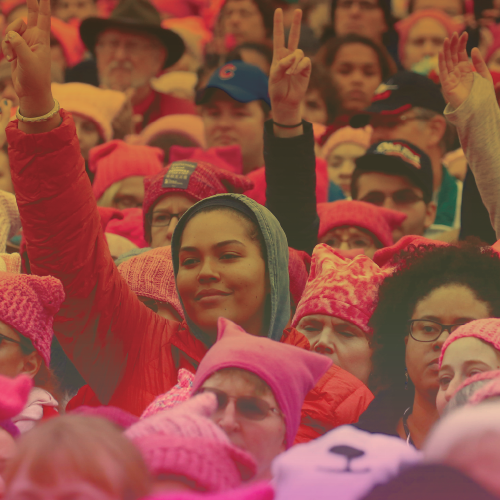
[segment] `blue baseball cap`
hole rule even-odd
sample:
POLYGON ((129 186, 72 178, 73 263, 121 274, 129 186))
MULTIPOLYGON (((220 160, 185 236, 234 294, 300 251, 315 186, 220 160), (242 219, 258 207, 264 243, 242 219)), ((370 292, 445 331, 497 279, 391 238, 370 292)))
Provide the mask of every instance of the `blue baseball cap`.
POLYGON ((241 61, 231 61, 216 70, 210 79, 206 87, 198 91, 196 97, 196 104, 203 104, 209 101, 211 93, 209 89, 220 89, 226 93, 235 100, 242 103, 246 103, 258 100, 262 100, 271 106, 268 90, 268 78, 258 67, 241 61))

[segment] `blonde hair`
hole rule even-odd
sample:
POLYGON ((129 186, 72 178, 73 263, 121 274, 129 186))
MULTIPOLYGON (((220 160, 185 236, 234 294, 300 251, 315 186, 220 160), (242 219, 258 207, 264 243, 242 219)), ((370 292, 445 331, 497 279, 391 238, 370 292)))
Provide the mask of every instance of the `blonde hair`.
POLYGON ((97 205, 103 207, 113 207, 113 202, 116 195, 120 189, 123 181, 117 181, 107 188, 103 194, 97 202, 97 205))
POLYGON ((69 470, 89 483, 114 496, 128 500, 137 500, 150 493, 150 477, 146 466, 140 453, 130 441, 110 422, 102 418, 77 415, 66 415, 51 419, 38 425, 20 438, 16 454, 8 463, 4 476, 7 494, 11 484, 20 470, 25 468, 30 479, 41 485, 51 485, 57 481, 57 476, 69 470), (117 473, 111 475, 107 473, 105 464, 113 463, 117 473))

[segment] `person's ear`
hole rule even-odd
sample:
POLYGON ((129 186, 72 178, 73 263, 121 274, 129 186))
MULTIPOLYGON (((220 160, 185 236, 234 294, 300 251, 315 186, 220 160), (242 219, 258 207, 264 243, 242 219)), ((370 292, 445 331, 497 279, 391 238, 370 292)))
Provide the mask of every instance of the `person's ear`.
POLYGON ((42 365, 43 361, 40 355, 37 351, 33 351, 33 352, 25 356, 23 360, 23 366, 20 372, 27 375, 31 378, 35 377, 39 371, 42 365))
POLYGON ((405 336, 404 340, 405 344, 405 348, 407 346, 409 338, 408 334, 407 336, 405 336))
POLYGON ((166 60, 168 56, 168 52, 166 48, 162 46, 163 47, 159 47, 159 51, 160 55, 156 62, 156 69, 155 74, 157 77, 162 73, 164 66, 166 60))
POLYGON ((430 147, 434 147, 439 146, 443 138, 446 131, 447 123, 445 118, 441 115, 436 115, 428 121, 428 125, 430 133, 428 139, 428 143, 430 147))
POLYGON ((427 229, 433 224, 436 217, 437 210, 437 206, 436 203, 431 201, 431 202, 426 205, 426 212, 424 222, 424 228, 427 229))

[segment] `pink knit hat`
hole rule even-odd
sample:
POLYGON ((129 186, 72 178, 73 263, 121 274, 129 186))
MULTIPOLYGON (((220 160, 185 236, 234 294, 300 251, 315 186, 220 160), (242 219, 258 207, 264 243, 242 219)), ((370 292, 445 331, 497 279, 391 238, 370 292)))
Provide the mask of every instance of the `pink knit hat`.
POLYGON ((353 200, 340 200, 334 202, 318 204, 318 213, 320 220, 320 225, 318 236, 320 239, 331 229, 342 226, 355 226, 366 230, 372 233, 385 248, 393 244, 392 231, 400 226, 402 222, 407 218, 406 214, 374 205, 366 202, 353 200))
POLYGON ((345 126, 330 135, 321 149, 321 158, 327 159, 331 152, 339 145, 345 143, 352 143, 357 144, 366 149, 370 146, 370 142, 373 129, 371 126, 355 129, 349 126, 345 126))
POLYGON ((290 292, 296 306, 299 302, 304 291, 307 281, 311 264, 311 256, 303 251, 299 251, 289 247, 289 255, 288 266, 290 282, 290 292))
POLYGON ((11 419, 18 415, 24 408, 27 402, 29 394, 33 385, 33 381, 28 375, 22 374, 14 378, 5 377, 0 375, 0 427, 7 431, 14 437, 19 436, 19 429, 12 423, 11 419))
POLYGON ((155 300, 159 302, 170 304, 183 319, 184 313, 177 294, 173 269, 171 247, 167 247, 161 247, 145 252, 130 259, 120 264, 118 270, 129 286, 132 291, 138 296, 147 297, 155 300))
POLYGON ((377 302, 379 285, 390 274, 389 270, 380 269, 373 261, 364 255, 358 255, 353 260, 345 259, 337 255, 331 247, 325 244, 320 244, 315 247, 312 258, 311 271, 306 287, 292 322, 294 328, 304 316, 316 314, 321 314, 338 317, 357 326, 367 334, 371 334, 372 330, 368 324, 377 302))
MULTIPOLYGON (((144 128, 136 139, 138 144, 148 145, 160 135, 171 133, 184 135, 203 148, 205 147, 204 125, 200 116, 188 114, 174 114, 161 117, 144 128)), ((169 160, 171 162, 176 160, 169 160)))
POLYGON ((128 177, 135 176, 148 176, 157 174, 163 168, 163 158, 164 154, 161 149, 148 146, 131 145, 119 140, 114 140, 91 149, 89 155, 89 169, 96 174, 94 179, 93 190, 96 200, 99 200, 106 190, 115 183, 128 177))
POLYGON ((141 415, 141 419, 154 415, 157 413, 167 409, 173 408, 186 401, 191 397, 194 377, 194 374, 184 368, 180 368, 178 372, 178 381, 176 385, 166 393, 159 396, 147 407, 141 415))
POLYGON ((125 433, 140 450, 150 470, 153 475, 163 474, 183 476, 196 483, 199 488, 213 492, 229 490, 252 478, 256 471, 256 463, 249 454, 231 444, 229 439, 222 429, 209 419, 216 409, 217 405, 216 396, 208 393, 194 397, 176 408, 160 412, 153 416, 142 419, 128 429, 125 433))
POLYGON ((230 490, 231 491, 212 494, 191 492, 172 492, 160 494, 145 498, 144 500, 274 500, 274 490, 270 483, 266 481, 253 484, 252 485, 230 490))
POLYGON ((209 377, 219 370, 226 368, 240 368, 255 374, 268 384, 271 389, 280 409, 285 416, 287 449, 292 446, 299 426, 302 406, 307 393, 311 390, 332 364, 331 359, 294 346, 284 344, 265 338, 250 335, 239 326, 224 318, 219 318, 217 342, 211 347, 202 360, 198 368, 193 385, 193 391, 196 392, 209 377))
POLYGON ((448 246, 448 243, 429 239, 421 236, 411 235, 406 235, 393 245, 377 250, 374 255, 373 260, 379 267, 388 267, 395 264, 395 256, 404 250, 411 250, 412 248, 425 247, 430 249, 443 246, 448 246))
POLYGON ((48 367, 50 363, 50 347, 54 333, 53 328, 53 320, 65 297, 63 286, 59 280, 50 276, 42 277, 31 275, 25 275, 0 272, 0 320, 16 330, 22 335, 30 339, 35 349, 41 356, 48 367))
POLYGON ((459 327, 447 338, 442 347, 439 362, 439 368, 441 368, 442 363, 445 352, 451 343, 462 338, 474 337, 492 345, 496 350, 500 351, 500 318, 489 318, 472 321, 459 327))
POLYGON ((497 370, 498 374, 496 378, 492 379, 489 383, 477 390, 472 396, 469 401, 469 404, 475 405, 480 403, 486 400, 491 398, 495 398, 500 396, 500 371, 497 370))
POLYGON ((112 122, 125 103, 126 97, 124 93, 119 91, 103 89, 84 83, 66 83, 64 84, 52 83, 52 93, 55 99, 59 100, 60 106, 71 113, 78 115, 94 123, 98 128, 101 139, 106 142, 113 139, 113 133, 112 122))
POLYGON ((157 174, 144 180, 145 192, 143 204, 144 224, 146 239, 150 238, 150 227, 147 219, 147 215, 163 196, 171 192, 181 192, 191 196, 196 202, 217 194, 229 193, 242 193, 253 187, 253 183, 246 176, 234 174, 225 170, 217 168, 207 162, 193 160, 183 161, 172 162, 157 174))
POLYGON ((106 232, 118 235, 126 238, 140 248, 145 248, 149 246, 144 237, 143 216, 143 212, 141 208, 129 208, 120 211, 123 213, 123 217, 113 217, 108 223, 106 227, 106 232))
POLYGON ((427 18, 432 18, 438 21, 446 29, 448 38, 455 32, 461 33, 465 27, 462 23, 458 23, 451 17, 441 10, 435 9, 423 9, 415 12, 395 24, 395 28, 399 34, 398 53, 400 60, 404 61, 405 52, 404 52, 408 37, 411 30, 416 23, 422 19, 427 18))
POLYGON ((236 174, 243 175, 243 159, 240 145, 233 145, 229 146, 213 147, 206 149, 190 147, 174 146, 170 149, 169 163, 182 160, 190 160, 206 162, 214 167, 230 171, 236 174))

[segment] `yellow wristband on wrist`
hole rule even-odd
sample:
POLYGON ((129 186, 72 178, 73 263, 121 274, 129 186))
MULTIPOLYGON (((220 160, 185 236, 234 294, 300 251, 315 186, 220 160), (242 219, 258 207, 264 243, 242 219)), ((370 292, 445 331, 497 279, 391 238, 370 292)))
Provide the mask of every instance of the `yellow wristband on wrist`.
POLYGON ((20 108, 18 108, 16 114, 16 118, 20 121, 27 123, 33 123, 46 122, 59 112, 60 108, 59 102, 54 98, 54 106, 52 110, 48 113, 42 116, 38 117, 29 118, 24 116, 20 114, 20 108))

